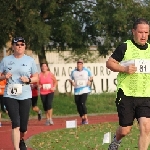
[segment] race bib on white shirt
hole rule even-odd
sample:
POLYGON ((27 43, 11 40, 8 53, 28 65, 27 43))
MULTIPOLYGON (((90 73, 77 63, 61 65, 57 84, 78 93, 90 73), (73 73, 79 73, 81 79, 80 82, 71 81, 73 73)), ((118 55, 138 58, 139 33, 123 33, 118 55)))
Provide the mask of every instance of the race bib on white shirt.
POLYGON ((144 59, 135 59, 135 65, 137 68, 136 74, 137 73, 150 73, 150 60, 144 59))
POLYGON ((88 85, 86 84, 88 83, 84 80, 77 80, 76 83, 76 85, 80 87, 88 85))
POLYGON ((18 95, 22 94, 22 84, 8 84, 7 90, 7 94, 10 95, 18 95))
POLYGON ((43 84, 43 89, 48 90, 51 88, 51 84, 43 84))

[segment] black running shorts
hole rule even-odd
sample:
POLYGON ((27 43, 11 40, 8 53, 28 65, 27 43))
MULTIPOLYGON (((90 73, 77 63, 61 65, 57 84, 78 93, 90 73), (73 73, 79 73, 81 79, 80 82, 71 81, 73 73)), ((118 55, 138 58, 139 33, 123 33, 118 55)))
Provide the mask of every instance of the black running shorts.
POLYGON ((128 96, 124 95, 124 93, 122 89, 119 89, 117 93, 116 104, 118 113, 119 121, 119 125, 123 127, 129 126, 133 125, 133 122, 136 117, 137 121, 139 119, 137 118, 144 117, 150 118, 150 97, 138 97, 128 96))
POLYGON ((33 107, 37 106, 38 96, 34 96, 31 98, 32 102, 32 107, 33 107))

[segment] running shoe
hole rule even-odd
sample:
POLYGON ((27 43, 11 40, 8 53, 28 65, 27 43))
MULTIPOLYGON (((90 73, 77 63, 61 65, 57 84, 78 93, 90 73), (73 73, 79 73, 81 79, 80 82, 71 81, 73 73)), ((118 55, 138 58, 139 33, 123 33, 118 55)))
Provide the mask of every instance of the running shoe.
POLYGON ((118 150, 118 149, 120 145, 121 141, 119 142, 115 142, 115 137, 117 136, 114 136, 114 138, 110 145, 109 146, 108 150, 118 150))
POLYGON ((21 139, 19 145, 20 150, 27 150, 27 147, 24 141, 24 139, 21 139))
POLYGON ((50 125, 54 125, 54 123, 52 119, 49 120, 50 125))
POLYGON ((38 113, 38 120, 40 121, 42 117, 42 113, 41 109, 38 113))
POLYGON ((82 125, 84 125, 88 124, 88 119, 82 119, 82 125))
POLYGON ((47 119, 45 123, 46 126, 50 125, 50 120, 47 119))

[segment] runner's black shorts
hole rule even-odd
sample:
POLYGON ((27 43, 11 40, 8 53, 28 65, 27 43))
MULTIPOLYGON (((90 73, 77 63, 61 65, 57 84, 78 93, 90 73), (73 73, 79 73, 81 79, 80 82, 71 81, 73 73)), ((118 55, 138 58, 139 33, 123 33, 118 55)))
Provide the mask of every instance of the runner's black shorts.
POLYGON ((38 96, 34 96, 31 98, 32 102, 32 107, 33 107, 37 106, 38 96))
POLYGON ((24 133, 25 132, 27 131, 27 127, 29 118, 29 114, 31 105, 31 100, 30 98, 23 100, 19 100, 7 97, 4 97, 4 100, 6 108, 8 112, 8 114, 11 120, 12 125, 12 129, 17 128, 15 127, 20 127, 20 132, 24 133))
POLYGON ((43 107, 44 111, 48 111, 48 110, 52 109, 53 98, 54 96, 54 92, 50 93, 49 93, 45 95, 40 94, 42 103, 43 103, 43 107))
POLYGON ((138 118, 143 117, 145 117, 150 118, 150 97, 138 97, 128 96, 124 95, 124 93, 122 89, 119 89, 117 93, 116 104, 119 120, 119 125, 123 127, 130 126, 134 125, 133 124, 134 119, 136 118, 138 121, 138 118))

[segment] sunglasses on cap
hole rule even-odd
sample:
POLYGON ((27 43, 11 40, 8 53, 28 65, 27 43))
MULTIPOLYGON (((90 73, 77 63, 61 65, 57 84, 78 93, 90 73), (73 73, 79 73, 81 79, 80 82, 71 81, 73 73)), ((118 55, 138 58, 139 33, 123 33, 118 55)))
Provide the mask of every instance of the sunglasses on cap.
POLYGON ((25 43, 25 42, 24 38, 20 37, 15 37, 14 39, 13 37, 12 44, 19 42, 21 42, 25 43))
POLYGON ((25 44, 21 43, 23 44, 16 44, 16 46, 25 46, 25 44))

